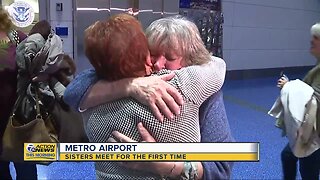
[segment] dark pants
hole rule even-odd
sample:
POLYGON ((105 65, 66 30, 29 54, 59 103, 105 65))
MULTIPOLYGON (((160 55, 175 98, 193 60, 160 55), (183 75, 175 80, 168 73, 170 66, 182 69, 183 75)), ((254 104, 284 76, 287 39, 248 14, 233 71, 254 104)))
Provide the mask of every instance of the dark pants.
MULTIPOLYGON (((37 178, 37 173, 36 164, 32 163, 24 162, 20 163, 14 163, 14 164, 16 171, 16 180, 36 180, 37 178)), ((0 162, 0 179, 3 180, 12 180, 12 178, 10 174, 9 163, 11 162, 1 161, 0 162)))
POLYGON ((309 156, 304 158, 297 158, 292 152, 288 144, 283 150, 281 153, 281 158, 283 171, 284 179, 287 180, 294 180, 296 179, 297 169, 297 161, 299 161, 299 169, 301 176, 303 180, 318 180, 319 178, 320 164, 320 148, 309 156))

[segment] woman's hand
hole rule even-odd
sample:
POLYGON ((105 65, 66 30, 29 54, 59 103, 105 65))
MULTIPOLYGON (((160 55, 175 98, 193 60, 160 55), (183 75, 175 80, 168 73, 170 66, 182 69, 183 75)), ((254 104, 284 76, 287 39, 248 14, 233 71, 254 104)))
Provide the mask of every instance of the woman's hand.
MULTIPOLYGON (((128 97, 132 97, 141 103, 145 105, 149 106, 155 116, 158 120, 163 121, 163 115, 170 119, 173 118, 173 114, 179 115, 180 111, 180 107, 183 103, 183 99, 180 93, 172 86, 165 82, 173 78, 175 74, 171 73, 172 74, 168 74, 160 76, 154 76, 134 78, 127 78, 116 81, 111 82, 103 80, 100 80, 91 86, 88 90, 88 92, 82 92, 85 93, 79 105, 81 109, 87 109, 104 103, 109 102, 123 98, 128 97)), ((75 82, 80 83, 78 82, 84 81, 84 77, 92 79, 87 72, 87 75, 84 74, 75 78, 75 82)))
MULTIPOLYGON (((137 162, 133 161, 135 162, 119 162, 119 164, 128 168, 136 170, 146 171, 157 174, 161 176, 174 176, 174 174, 180 174, 179 170, 183 166, 183 162, 137 162), (177 172, 174 171, 179 171, 177 172)), ((140 122, 137 127, 140 134, 143 142, 156 142, 155 140, 150 134, 147 129, 143 126, 141 122, 140 122)), ((117 131, 112 132, 112 133, 116 139, 117 139, 121 142, 137 142, 117 131)), ((108 142, 116 142, 114 138, 110 138, 109 137, 108 142)))
MULTIPOLYGON (((140 135, 141 135, 143 143, 144 142, 156 142, 156 141, 151 135, 148 131, 142 124, 143 123, 139 122, 137 127, 140 135)), ((129 137, 117 131, 113 131, 112 133, 119 142, 136 142, 129 137)), ((110 138, 109 137, 108 142, 118 142, 114 140, 116 139, 110 138)))
POLYGON ((137 100, 142 103, 149 106, 155 116, 158 120, 163 121, 163 115, 170 119, 172 119, 174 115, 180 115, 180 107, 183 103, 183 99, 181 95, 178 90, 166 82, 171 79, 176 75, 172 71, 172 73, 160 76, 152 76, 140 78, 133 79, 130 85, 129 90, 129 95, 137 100))
POLYGON ((281 90, 285 84, 289 81, 286 77, 282 77, 278 80, 277 87, 279 87, 281 90))

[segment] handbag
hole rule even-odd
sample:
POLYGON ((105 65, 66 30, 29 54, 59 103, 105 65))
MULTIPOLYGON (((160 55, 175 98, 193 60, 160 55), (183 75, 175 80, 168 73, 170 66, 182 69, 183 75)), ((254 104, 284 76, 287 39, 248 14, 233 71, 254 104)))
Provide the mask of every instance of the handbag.
POLYGON ((56 92, 64 92, 64 88, 66 88, 60 82, 55 79, 55 77, 52 77, 49 81, 49 86, 53 93, 55 98, 49 102, 48 101, 48 100, 44 102, 45 106, 48 110, 55 121, 55 126, 58 131, 59 142, 62 143, 84 143, 89 142, 89 141, 85 132, 84 125, 81 114, 80 113, 75 111, 68 105, 64 102, 63 97, 56 92), (60 83, 60 85, 56 86, 56 82, 58 84, 60 83), (61 86, 59 91, 58 87, 61 86))
MULTIPOLYGON (((55 128, 54 123, 52 116, 47 113, 41 113, 40 109, 38 93, 38 88, 36 88, 35 93, 36 107, 35 105, 36 114, 35 118, 28 122, 25 122, 18 117, 15 113, 17 109, 23 98, 23 96, 19 96, 15 104, 13 109, 13 113, 10 117, 3 136, 2 148, 2 159, 4 160, 18 162, 24 162, 24 143, 58 143, 58 139, 57 132, 55 128)), ((41 164, 47 164, 46 162, 41 164)))
POLYGON ((89 142, 88 138, 85 132, 84 125, 81 114, 77 112, 72 109, 61 100, 56 102, 55 101, 52 109, 50 109, 50 112, 56 123, 59 130, 58 135, 60 144, 61 143, 85 143, 89 142))

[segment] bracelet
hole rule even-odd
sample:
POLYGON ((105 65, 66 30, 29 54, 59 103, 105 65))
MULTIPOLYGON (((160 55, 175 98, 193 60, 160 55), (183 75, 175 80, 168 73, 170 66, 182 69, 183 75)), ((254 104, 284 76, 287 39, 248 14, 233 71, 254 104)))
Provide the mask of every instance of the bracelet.
POLYGON ((198 167, 197 162, 184 162, 184 165, 183 170, 180 176, 180 179, 183 180, 196 180, 198 177, 198 167))
POLYGON ((170 171, 167 175, 164 176, 163 175, 161 179, 165 180, 166 179, 171 175, 176 167, 176 163, 174 161, 174 164, 170 171))

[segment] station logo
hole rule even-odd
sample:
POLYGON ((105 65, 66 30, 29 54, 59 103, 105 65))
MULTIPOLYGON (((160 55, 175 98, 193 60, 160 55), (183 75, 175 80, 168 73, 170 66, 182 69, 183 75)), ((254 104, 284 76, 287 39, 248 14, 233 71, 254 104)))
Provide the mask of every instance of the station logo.
POLYGON ((24 146, 24 160, 27 161, 53 161, 57 160, 57 144, 53 143, 25 143, 24 146))

